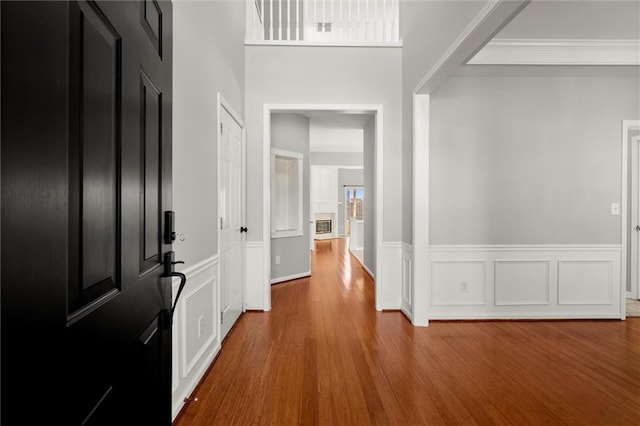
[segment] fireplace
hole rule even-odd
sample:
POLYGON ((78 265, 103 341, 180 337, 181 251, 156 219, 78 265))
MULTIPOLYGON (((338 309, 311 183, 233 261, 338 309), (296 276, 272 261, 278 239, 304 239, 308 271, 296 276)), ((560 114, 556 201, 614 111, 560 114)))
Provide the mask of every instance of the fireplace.
POLYGON ((320 220, 316 220, 316 234, 328 234, 332 233, 332 220, 328 220, 318 219, 320 220))

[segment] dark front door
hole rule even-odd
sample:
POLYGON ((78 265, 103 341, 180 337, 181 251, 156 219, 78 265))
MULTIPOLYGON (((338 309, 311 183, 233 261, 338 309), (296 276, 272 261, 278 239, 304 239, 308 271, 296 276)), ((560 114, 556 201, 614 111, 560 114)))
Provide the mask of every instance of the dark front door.
POLYGON ((172 248, 163 242, 163 212, 171 209, 171 125, 172 9, 169 1, 93 2, 1 2, 2 67, 1 110, 1 252, 2 424, 111 424, 159 425, 171 423, 171 324, 165 312, 171 302, 171 281, 162 277, 162 255, 172 248))

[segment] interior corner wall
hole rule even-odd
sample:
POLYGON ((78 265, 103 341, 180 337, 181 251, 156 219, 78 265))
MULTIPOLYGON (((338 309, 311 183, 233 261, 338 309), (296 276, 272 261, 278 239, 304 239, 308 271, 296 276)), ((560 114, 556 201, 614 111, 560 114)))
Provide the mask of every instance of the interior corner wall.
POLYGON ((310 227, 306 224, 310 223, 310 172, 309 149, 309 118, 298 114, 271 114, 271 147, 303 154, 303 213, 302 222, 303 236, 276 238, 271 238, 271 280, 304 274, 310 272, 310 227), (275 256, 280 256, 280 264, 275 263, 275 256))
POLYGON ((412 244, 412 211, 413 171, 412 132, 413 90, 419 82, 465 27, 485 4, 485 0, 480 1, 418 0, 400 0, 400 18, 403 44, 402 65, 402 107, 403 111, 402 128, 402 242, 412 244))
POLYGON ((364 248, 363 252, 364 264, 375 277, 376 271, 376 222, 381 219, 376 217, 376 183, 375 174, 376 154, 375 149, 376 143, 376 118, 374 117, 364 126, 364 172, 363 181, 368 193, 365 193, 363 210, 363 215, 365 219, 364 226, 364 248))
POLYGON ((383 106, 384 125, 383 180, 384 208, 383 241, 401 241, 402 231, 402 215, 397 206, 402 204, 402 178, 397 171, 402 167, 401 136, 402 107, 401 102, 401 49, 393 48, 266 46, 246 46, 246 86, 247 168, 250 172, 247 178, 247 205, 248 241, 263 241, 263 109, 265 104, 379 104, 383 106))
POLYGON ((185 260, 185 267, 192 266, 218 253, 216 220, 211 219, 217 215, 217 145, 218 141, 217 120, 217 93, 220 92, 236 112, 242 115, 244 108, 244 48, 245 2, 215 1, 211 2, 193 1, 180 1, 173 4, 174 25, 173 44, 174 57, 173 76, 173 207, 176 212, 176 231, 184 235, 184 241, 176 240, 174 244, 177 259, 185 260))
MULTIPOLYGON (((346 169, 340 168, 338 171, 338 186, 337 190, 338 196, 338 224, 337 235, 345 235, 345 224, 346 220, 345 215, 346 211, 345 186, 364 186, 363 169, 346 169)), ((365 199, 368 194, 367 188, 364 188, 364 193, 365 199)), ((366 224, 366 218, 363 210, 363 216, 366 224)))
POLYGON ((430 138, 430 245, 596 244, 620 244, 620 216, 611 215, 611 203, 620 201, 621 181, 621 120, 639 117, 637 74, 631 69, 614 75, 576 75, 452 77, 431 95, 430 138))

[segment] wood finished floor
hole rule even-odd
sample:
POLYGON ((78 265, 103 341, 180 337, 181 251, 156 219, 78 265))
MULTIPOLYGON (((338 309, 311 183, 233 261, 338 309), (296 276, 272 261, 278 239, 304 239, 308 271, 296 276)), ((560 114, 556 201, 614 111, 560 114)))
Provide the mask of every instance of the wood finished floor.
POLYGON ((374 311, 373 284, 356 259, 349 256, 343 240, 319 241, 312 260, 313 277, 276 285, 272 289, 272 312, 244 314, 226 339, 219 357, 193 395, 198 401, 189 403, 175 422, 175 426, 268 424, 277 425, 315 424, 320 425, 492 425, 640 425, 640 318, 618 321, 501 322, 434 322, 427 328, 416 328, 399 312, 378 312, 374 311))

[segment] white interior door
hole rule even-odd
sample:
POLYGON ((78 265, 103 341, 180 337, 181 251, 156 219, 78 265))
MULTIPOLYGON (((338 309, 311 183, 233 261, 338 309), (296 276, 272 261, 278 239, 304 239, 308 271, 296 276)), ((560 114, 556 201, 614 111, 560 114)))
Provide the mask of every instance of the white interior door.
POLYGON ((243 225, 243 130, 241 126, 225 108, 221 108, 220 117, 219 176, 219 197, 220 267, 221 339, 225 337, 242 312, 244 259, 243 240, 241 229, 243 225))
POLYGON ((630 213, 631 220, 630 257, 631 261, 630 270, 631 274, 630 279, 631 288, 627 295, 633 299, 640 299, 639 289, 640 269, 640 175, 639 171, 640 167, 640 137, 633 137, 630 148, 631 154, 631 215, 630 213))

